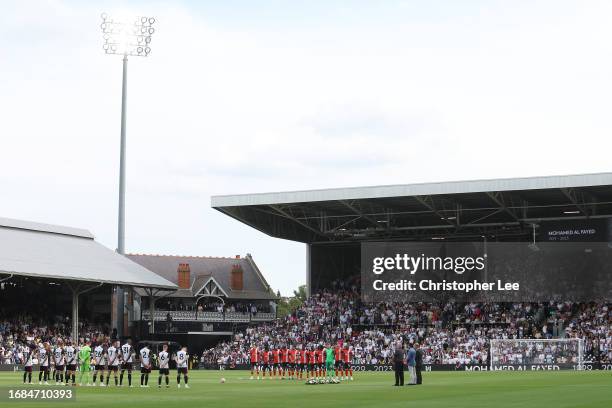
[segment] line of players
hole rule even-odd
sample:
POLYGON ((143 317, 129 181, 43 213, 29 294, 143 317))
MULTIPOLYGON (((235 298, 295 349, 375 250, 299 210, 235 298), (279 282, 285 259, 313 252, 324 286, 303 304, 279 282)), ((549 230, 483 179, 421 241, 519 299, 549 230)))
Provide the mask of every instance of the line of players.
POLYGON ((334 380, 338 381, 347 380, 353 381, 353 370, 351 364, 353 357, 353 349, 347 344, 338 344, 332 348, 329 343, 325 345, 304 345, 299 344, 295 347, 292 345, 275 347, 267 344, 263 345, 253 344, 249 350, 251 373, 250 379, 265 379, 267 372, 269 378, 292 379, 309 379, 319 381, 329 380, 335 374, 334 380))
MULTIPOLYGON (((33 344, 23 351, 24 363, 23 383, 32 384, 33 357, 37 357, 39 364, 39 384, 49 385, 49 381, 55 381, 55 385, 75 385, 77 370, 80 374, 79 379, 79 385, 83 385, 83 376, 86 376, 87 386, 96 386, 98 380, 101 387, 108 386, 111 375, 113 375, 115 386, 122 387, 126 371, 128 387, 132 387, 132 374, 136 354, 130 338, 122 346, 119 341, 111 341, 107 338, 96 345, 91 354, 91 342, 87 341, 77 347, 72 344, 71 340, 58 340, 56 345, 52 346, 47 342, 41 343, 37 346, 33 344), (90 370, 93 365, 93 383, 90 383, 90 370)), ((158 381, 158 388, 162 387, 162 377, 165 377, 165 387, 169 388, 170 362, 171 358, 176 362, 177 372, 177 387, 181 388, 181 376, 183 377, 185 388, 189 388, 188 381, 188 359, 187 348, 183 347, 172 357, 168 351, 168 345, 164 343, 162 351, 154 355, 146 345, 139 352, 139 356, 141 380, 141 387, 148 387, 149 376, 153 367, 152 361, 155 356, 159 372, 158 381)))

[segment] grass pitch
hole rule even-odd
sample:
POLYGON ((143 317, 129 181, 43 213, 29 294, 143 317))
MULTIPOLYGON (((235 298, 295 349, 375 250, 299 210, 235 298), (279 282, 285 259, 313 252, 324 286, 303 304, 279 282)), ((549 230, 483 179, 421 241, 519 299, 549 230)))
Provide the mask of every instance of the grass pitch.
MULTIPOLYGON (((77 387, 77 403, 22 402, 8 402, 5 398, 0 403, 4 407, 16 406, 24 408, 49 406, 108 407, 186 408, 191 407, 246 407, 250 408, 343 407, 448 407, 459 408, 492 407, 496 408, 515 407, 553 407, 557 408, 576 407, 612 407, 612 373, 603 371, 581 372, 566 371, 558 372, 436 372, 424 373, 424 384, 420 386, 393 387, 393 373, 356 373, 355 381, 338 384, 305 385, 303 381, 275 380, 249 380, 250 374, 244 371, 195 371, 190 372, 189 382, 192 389, 176 389, 176 376, 171 376, 171 388, 158 389, 156 372, 150 378, 150 388, 123 388, 77 387), (226 383, 220 383, 220 377, 226 378, 226 383)), ((21 377, 22 373, 2 372, 0 376, 0 386, 5 394, 7 387, 22 389, 21 377)), ((136 374, 134 384, 139 383, 140 374, 136 374)), ((38 379, 36 371, 33 377, 38 379)))

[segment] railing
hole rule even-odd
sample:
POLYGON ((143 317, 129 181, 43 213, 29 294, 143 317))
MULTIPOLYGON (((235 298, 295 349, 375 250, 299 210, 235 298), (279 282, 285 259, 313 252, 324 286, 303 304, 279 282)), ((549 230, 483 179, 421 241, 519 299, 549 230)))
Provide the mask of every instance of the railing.
MULTIPOLYGON (((154 311, 154 321, 166 321, 169 313, 173 321, 186 321, 209 322, 234 322, 269 321, 276 319, 274 313, 266 313, 258 312, 254 314, 250 313, 234 312, 215 312, 203 311, 199 312, 193 311, 154 311)), ((146 321, 150 320, 150 315, 149 311, 142 311, 142 320, 146 321)))

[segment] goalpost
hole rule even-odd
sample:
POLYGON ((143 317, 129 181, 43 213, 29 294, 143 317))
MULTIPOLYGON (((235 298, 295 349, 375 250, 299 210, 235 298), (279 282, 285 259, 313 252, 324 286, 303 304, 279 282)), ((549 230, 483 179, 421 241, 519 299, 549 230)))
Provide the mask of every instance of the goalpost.
POLYGON ((561 339, 494 339, 490 340, 489 369, 493 371, 517 367, 521 369, 534 366, 537 368, 548 369, 552 366, 557 367, 553 369, 569 369, 582 370, 584 361, 584 340, 580 338, 565 338, 561 339))

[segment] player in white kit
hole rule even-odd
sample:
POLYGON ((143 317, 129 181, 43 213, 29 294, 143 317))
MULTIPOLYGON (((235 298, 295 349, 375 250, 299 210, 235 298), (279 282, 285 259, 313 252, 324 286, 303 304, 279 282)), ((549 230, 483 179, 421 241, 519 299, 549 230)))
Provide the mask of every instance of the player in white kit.
POLYGON ((148 387, 148 383, 149 375, 151 371, 151 353, 148 347, 145 345, 139 352, 140 356, 141 374, 141 387, 148 387))
POLYGON ((31 345, 28 347, 24 347, 22 351, 22 360, 24 364, 23 384, 26 384, 26 378, 28 384, 31 384, 32 376, 33 357, 35 350, 35 345, 31 345))
POLYGON ((57 344, 53 351, 53 357, 55 365, 55 369, 54 376, 56 385, 63 385, 64 373, 65 360, 64 351, 62 345, 63 344, 61 339, 59 339, 57 344))
POLYGON ((170 357, 168 353, 168 345, 164 343, 163 349, 158 355, 159 372, 158 383, 158 388, 161 388, 162 376, 165 376, 166 389, 169 387, 169 363, 170 357))
POLYGON ((119 341, 114 341, 111 345, 107 350, 106 353, 108 365, 108 374, 106 380, 107 387, 109 382, 111 372, 113 372, 115 384, 115 386, 118 386, 118 379, 117 375, 119 367, 120 361, 119 353, 120 353, 119 345, 119 341))
POLYGON ((134 352, 131 339, 128 339, 126 343, 121 346, 121 358, 123 362, 121 369, 120 377, 119 381, 119 385, 122 386, 123 377, 126 370, 128 371, 128 383, 129 387, 132 387, 132 376, 133 362, 134 352))
MULTIPOLYGON (((105 349, 106 344, 102 344, 102 343, 97 345, 94 349, 93 353, 94 359, 94 368, 95 370, 93 376, 93 384, 95 387, 98 374, 100 374, 100 386, 105 386, 104 379, 104 375, 106 363, 106 347, 105 349)), ((109 373, 110 376, 110 370, 109 373)))
POLYGON ((72 344, 71 340, 67 340, 67 345, 64 350, 65 351, 66 367, 66 372, 65 383, 67 386, 71 378, 74 386, 76 379, 77 355, 77 350, 72 344))
POLYGON ((180 388, 180 382, 181 374, 183 374, 185 384, 185 388, 189 388, 188 381, 188 360, 189 356, 187 353, 187 347, 182 347, 177 353, 175 359, 177 366, 177 387, 180 388))
POLYGON ((43 380, 45 385, 49 385, 48 381, 49 377, 50 360, 51 356, 49 344, 45 342, 39 344, 38 352, 39 370, 39 384, 43 384, 43 380))

